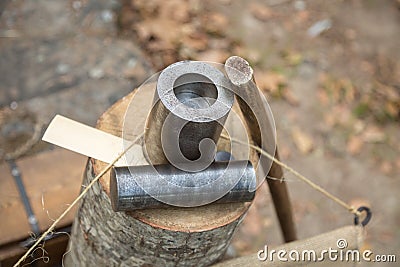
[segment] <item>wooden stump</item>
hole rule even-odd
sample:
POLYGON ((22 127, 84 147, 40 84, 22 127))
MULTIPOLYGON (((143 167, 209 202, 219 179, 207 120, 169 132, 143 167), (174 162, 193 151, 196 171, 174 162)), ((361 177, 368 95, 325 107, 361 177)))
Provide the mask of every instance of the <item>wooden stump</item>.
MULTIPOLYGON (((66 264, 74 266, 207 266, 221 258, 226 250, 236 228, 248 209, 251 203, 211 204, 205 206, 192 208, 177 208, 144 210, 129 212, 114 212, 111 207, 109 196, 109 171, 91 188, 82 201, 74 221, 70 242, 70 250, 66 264)), ((136 95, 136 90, 115 104, 101 116, 97 124, 97 128, 117 136, 122 136, 123 120, 131 100, 136 95)), ((132 139, 143 131, 145 120, 149 110, 154 92, 154 85, 148 85, 148 88, 140 90, 135 101, 135 115, 128 118, 135 121, 136 129, 132 129, 132 139)), ((107 164, 94 159, 89 159, 83 181, 83 185, 87 185, 107 164)), ((143 158, 142 149, 135 149, 139 157, 143 158)), ((257 156, 253 153, 251 157, 255 160, 257 156)), ((227 146, 223 142, 219 146, 227 146)), ((138 160, 137 164, 144 163, 138 160)))

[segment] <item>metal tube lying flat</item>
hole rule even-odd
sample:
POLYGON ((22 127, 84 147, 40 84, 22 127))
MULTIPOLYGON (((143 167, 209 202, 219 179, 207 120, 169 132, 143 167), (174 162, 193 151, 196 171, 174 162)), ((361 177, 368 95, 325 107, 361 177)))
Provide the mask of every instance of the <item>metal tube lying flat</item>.
POLYGON ((110 193, 111 203, 114 211, 128 211, 140 209, 157 208, 169 207, 162 200, 168 200, 170 198, 179 199, 188 206, 196 206, 196 203, 203 203, 210 195, 219 194, 223 196, 215 202, 220 203, 245 202, 252 201, 255 195, 256 183, 256 176, 253 167, 249 161, 228 161, 224 162, 214 162, 206 169, 195 173, 182 171, 169 164, 157 165, 153 166, 149 165, 130 167, 114 167, 111 172, 110 189, 110 193), (146 180, 149 187, 158 187, 159 189, 156 194, 149 195, 142 186, 146 180), (156 175, 161 176, 167 181, 162 186, 153 182, 156 175), (204 186, 212 184, 212 186, 204 190, 204 186), (220 190, 226 191, 221 194, 220 190))
MULTIPOLYGON (((258 89, 254 81, 253 70, 246 60, 237 56, 232 56, 225 61, 225 69, 230 80, 238 89, 243 97, 237 97, 238 102, 241 110, 244 115, 252 139, 260 148, 268 147, 266 138, 273 138, 275 137, 262 135, 262 131, 269 126, 264 120, 257 119, 257 113, 263 111, 263 103, 258 89)), ((287 188, 286 183, 278 180, 267 179, 268 184, 285 241, 289 242, 297 239, 296 234, 291 205, 287 188)), ((267 165, 270 166, 268 176, 279 178, 283 178, 283 172, 281 167, 273 162, 268 164, 267 158, 261 158, 260 161, 263 166, 267 165)), ((275 157, 279 159, 278 150, 275 148, 275 157)))
POLYGON ((207 63, 194 61, 183 61, 171 65, 162 71, 158 79, 155 95, 153 101, 154 105, 147 119, 144 138, 144 152, 150 164, 163 164, 169 162, 177 162, 194 161, 205 162, 206 167, 214 160, 215 145, 218 140, 224 124, 234 101, 234 94, 225 88, 230 84, 222 72, 207 63))

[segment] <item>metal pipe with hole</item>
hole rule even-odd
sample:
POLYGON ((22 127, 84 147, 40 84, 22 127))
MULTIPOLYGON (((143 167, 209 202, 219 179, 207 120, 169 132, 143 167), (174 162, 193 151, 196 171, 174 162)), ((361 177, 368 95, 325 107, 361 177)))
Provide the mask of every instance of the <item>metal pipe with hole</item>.
POLYGON ((162 71, 158 79, 152 109, 146 121, 144 140, 144 154, 151 165, 168 163, 176 163, 198 162, 201 166, 196 171, 206 168, 214 160, 216 145, 226 119, 232 107, 234 100, 234 94, 228 90, 230 83, 221 71, 207 63, 194 61, 183 61, 171 65, 162 71))

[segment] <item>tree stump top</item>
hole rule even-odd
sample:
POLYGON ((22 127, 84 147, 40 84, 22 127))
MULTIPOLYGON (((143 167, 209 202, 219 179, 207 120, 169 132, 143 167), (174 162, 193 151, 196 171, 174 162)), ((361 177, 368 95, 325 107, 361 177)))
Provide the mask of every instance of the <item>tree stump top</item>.
MULTIPOLYGON (((175 231, 192 232, 199 232, 214 229, 229 224, 236 220, 247 211, 251 203, 236 203, 216 204, 212 203, 204 206, 191 208, 172 207, 161 209, 151 209, 128 212, 126 214, 154 227, 175 231)), ((145 120, 152 104, 155 86, 152 83, 144 86, 140 91, 135 90, 117 102, 106 111, 99 119, 96 127, 101 130, 117 136, 122 137, 122 130, 124 126, 124 120, 127 110, 134 109, 134 113, 129 112, 130 125, 136 126, 132 131, 132 139, 141 134, 144 130, 145 120), (135 96, 135 102, 132 101, 135 96)), ((104 191, 109 195, 110 172, 108 172, 100 178, 100 183, 104 191)), ((95 159, 91 159, 93 166, 94 175, 100 173, 108 164, 95 159)), ((136 149, 134 153, 142 154, 137 156, 143 157, 142 149, 136 149)))

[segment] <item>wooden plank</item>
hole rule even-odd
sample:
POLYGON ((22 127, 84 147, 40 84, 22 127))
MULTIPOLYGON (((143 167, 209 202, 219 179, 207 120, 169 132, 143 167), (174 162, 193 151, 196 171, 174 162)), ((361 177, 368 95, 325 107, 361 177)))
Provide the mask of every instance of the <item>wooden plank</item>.
MULTIPOLYGON (((33 209, 36 215, 42 231, 46 229, 52 222, 56 218, 64 211, 68 204, 72 202, 79 193, 85 164, 87 158, 78 154, 62 149, 56 149, 45 152, 36 155, 18 160, 17 163, 20 169, 25 187, 33 209)), ((28 237, 31 231, 23 205, 20 199, 18 191, 10 172, 8 165, 4 163, 0 167, 0 219, 0 245, 28 237)), ((60 222, 59 227, 71 224, 74 217, 75 209, 70 213, 60 222)))

